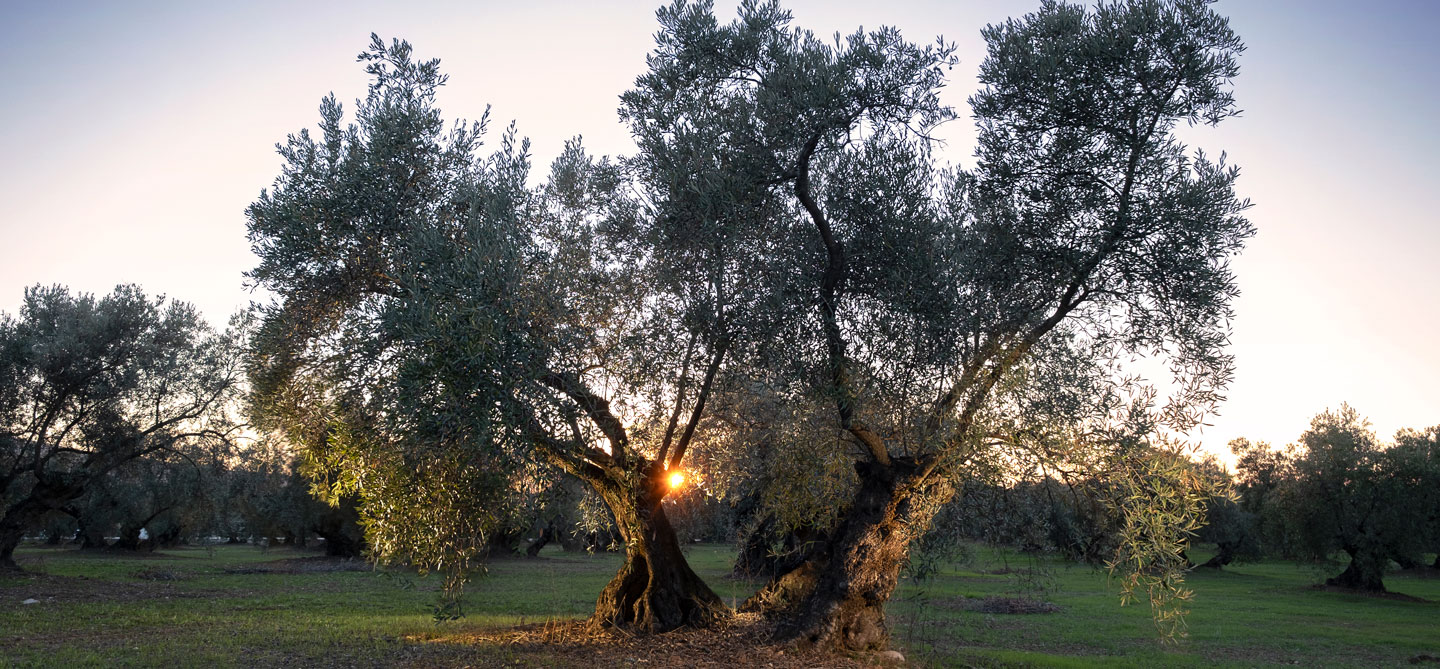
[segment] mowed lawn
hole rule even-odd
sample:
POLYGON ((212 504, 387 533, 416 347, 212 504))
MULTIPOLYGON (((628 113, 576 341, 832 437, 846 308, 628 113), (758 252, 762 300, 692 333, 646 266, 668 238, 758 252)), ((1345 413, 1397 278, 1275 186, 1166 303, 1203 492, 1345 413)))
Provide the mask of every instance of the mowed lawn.
MULTIPOLYGON (((487 630, 585 617, 597 593, 619 565, 618 554, 578 555, 549 549, 537 560, 497 560, 469 586, 463 620, 436 624, 432 618, 439 580, 321 559, 307 553, 242 546, 178 549, 145 556, 24 547, 17 556, 30 573, 0 577, 0 666, 547 666, 544 654, 518 654, 506 644, 474 641, 487 630)), ((1120 607, 1116 585, 1101 570, 976 546, 966 560, 922 584, 905 583, 889 606, 893 638, 913 666, 1406 666, 1440 660, 1440 577, 1392 573, 1386 585, 1411 599, 1366 597, 1315 588, 1326 572, 1279 562, 1236 566, 1220 573, 1197 571, 1188 580, 1196 595, 1190 607, 1188 639, 1162 645, 1144 603, 1120 607), (1039 613, 992 612, 1002 610, 1047 609, 1039 613)), ((733 552, 730 546, 706 545, 690 547, 691 563, 728 602, 742 601, 759 583, 727 577, 733 552)))

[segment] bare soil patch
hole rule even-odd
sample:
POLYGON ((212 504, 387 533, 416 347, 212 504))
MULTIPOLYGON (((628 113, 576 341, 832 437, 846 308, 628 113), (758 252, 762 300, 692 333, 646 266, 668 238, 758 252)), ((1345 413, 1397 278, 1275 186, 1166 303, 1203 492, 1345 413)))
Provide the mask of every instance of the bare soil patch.
MULTIPOLYGON (((664 634, 638 637, 621 631, 593 631, 582 621, 557 621, 457 635, 426 638, 410 637, 407 642, 448 646, 451 652, 458 646, 490 646, 486 654, 498 647, 518 664, 534 662, 557 667, 683 667, 710 668, 760 667, 779 669, 811 669, 819 667, 841 669, 883 666, 879 653, 850 656, 836 655, 763 644, 770 636, 770 627, 756 614, 738 614, 707 629, 683 629, 664 634)), ((435 658, 422 651, 413 666, 424 666, 435 658)))
POLYGON ((989 596, 982 598, 961 597, 937 601, 940 605, 950 609, 992 614, 1032 614, 1055 613, 1062 610, 1061 606, 1045 601, 1022 597, 989 596))
POLYGON ((373 566, 363 559, 322 556, 310 556, 277 560, 240 567, 228 568, 223 571, 227 574, 268 574, 323 573, 373 571, 373 566))
POLYGON ((245 595, 232 589, 206 589, 182 588, 173 583, 180 578, 148 578, 140 574, 156 570, 143 570, 135 576, 148 579, 140 582, 120 581, 39 574, 27 574, 22 577, 0 581, 0 610, 25 606, 43 606, 48 603, 136 601, 175 598, 227 598, 245 595), (39 600, 37 604, 26 605, 21 603, 29 599, 39 600))

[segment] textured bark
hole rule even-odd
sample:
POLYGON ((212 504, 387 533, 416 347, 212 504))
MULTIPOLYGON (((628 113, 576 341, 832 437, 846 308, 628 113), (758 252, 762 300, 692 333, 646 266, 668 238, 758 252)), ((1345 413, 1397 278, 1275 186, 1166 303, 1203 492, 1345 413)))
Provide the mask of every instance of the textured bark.
POLYGON ((745 603, 741 610, 758 610, 780 618, 777 634, 780 641, 833 651, 861 651, 885 649, 890 638, 883 608, 896 587, 907 556, 909 543, 928 527, 935 505, 916 506, 920 494, 935 494, 941 491, 931 490, 921 493, 915 485, 919 469, 909 459, 893 458, 891 467, 865 461, 855 465, 861 481, 852 501, 826 543, 806 563, 778 577, 745 603))
POLYGON ((621 568, 600 594, 590 624, 599 627, 615 627, 653 633, 664 632, 684 626, 702 626, 727 613, 723 602, 688 565, 662 505, 665 492, 663 470, 652 468, 635 489, 626 489, 620 485, 603 483, 597 486, 614 516, 617 528, 625 544, 625 559, 621 568))

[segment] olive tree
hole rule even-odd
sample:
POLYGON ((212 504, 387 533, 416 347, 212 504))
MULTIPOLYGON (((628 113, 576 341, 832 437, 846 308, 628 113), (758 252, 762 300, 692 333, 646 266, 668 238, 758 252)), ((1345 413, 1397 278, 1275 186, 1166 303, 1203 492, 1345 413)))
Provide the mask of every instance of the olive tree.
MULTIPOLYGON (((624 98, 622 110, 648 159, 689 152, 685 137, 703 131, 752 187, 769 187, 792 211, 777 254, 784 316, 754 359, 781 379, 776 385, 796 401, 828 404, 830 423, 799 450, 810 463, 844 461, 849 467, 832 467, 847 496, 820 550, 762 591, 767 607, 785 612, 782 637, 829 647, 864 650, 887 643, 883 612, 909 548, 950 495, 956 470, 996 449, 994 425, 1016 425, 1015 403, 998 401, 1007 382, 1023 386, 1027 366, 1084 350, 1116 365, 1136 353, 1168 360, 1178 390, 1165 401, 1145 392, 1072 421, 1071 446, 1116 445, 1094 465, 1134 485, 1187 477, 1176 460, 1144 460, 1148 435, 1160 427, 1184 433, 1218 402, 1232 365, 1224 350, 1235 287, 1227 261, 1253 231, 1233 190, 1237 170, 1187 150, 1173 134, 1178 123, 1215 125, 1237 113, 1229 87, 1242 43, 1204 0, 1133 0, 1090 8, 1046 1, 1037 12, 982 31, 990 50, 980 69, 982 88, 970 101, 979 131, 977 163, 971 171, 940 169, 931 153, 930 130, 955 116, 937 97, 954 50, 944 43, 919 48, 888 28, 827 42, 789 25, 790 15, 773 3, 745 4, 737 21, 722 26, 707 3, 678 3, 660 12, 661 28, 648 72, 624 98)), ((1152 544, 1166 511, 1126 525, 1133 546, 1152 544)), ((1198 499, 1179 484, 1169 490, 1193 510, 1198 499)))
POLYGON ((237 430, 229 411, 241 376, 238 334, 213 332, 189 304, 148 298, 137 286, 122 285, 104 297, 72 293, 62 286, 28 288, 18 314, 0 316, 0 568, 14 569, 13 552, 26 529, 48 512, 67 509, 97 481, 139 459, 164 452, 173 454, 196 448, 220 448, 237 430))
POLYGON ((1392 557, 1417 554, 1424 546, 1427 525, 1434 512, 1425 502, 1433 500, 1433 491, 1425 487, 1423 461, 1408 434, 1402 431, 1405 447, 1387 447, 1377 439, 1366 420, 1349 405, 1323 412, 1314 417, 1308 430, 1302 434, 1289 469, 1290 477, 1281 484, 1274 500, 1297 558, 1326 561, 1338 550, 1350 559, 1342 573, 1325 581, 1329 585, 1363 590, 1384 591, 1383 576, 1392 557))
POLYGON ((579 479, 602 501, 625 545, 626 561, 598 598, 593 623, 659 630, 709 620, 724 610, 721 600, 688 568, 661 501, 672 491, 669 474, 683 466, 733 342, 745 335, 769 285, 753 267, 768 261, 768 190, 740 185, 702 142, 671 166, 590 158, 575 141, 557 158, 543 187, 529 188, 529 159, 512 126, 493 155, 479 155, 485 121, 446 129, 434 99, 446 80, 435 61, 415 62, 409 44, 376 39, 361 57, 374 79, 349 126, 333 96, 321 103, 321 136, 301 132, 279 148, 287 163, 281 176, 248 210, 250 238, 260 261, 250 278, 275 294, 251 345, 252 404, 259 423, 301 446, 332 496, 357 495, 374 555, 460 574, 494 535, 532 518, 568 475, 579 479))
POLYGON ((205 496, 210 481, 201 465, 188 454, 167 452, 152 454, 132 460, 91 483, 84 496, 66 508, 83 529, 83 540, 88 548, 103 545, 103 537, 112 534, 119 538, 109 547, 124 550, 150 550, 178 543, 187 533, 205 529, 203 524, 207 503, 205 496), (142 529, 148 538, 142 539, 142 529))
POLYGON ((1416 545, 1412 551, 1395 556, 1406 563, 1418 562, 1418 555, 1421 551, 1437 553, 1431 568, 1440 570, 1440 426, 1434 426, 1421 430, 1404 428, 1397 433, 1391 455, 1395 462, 1395 474, 1403 479, 1411 492, 1405 499, 1405 505, 1417 512, 1416 545))

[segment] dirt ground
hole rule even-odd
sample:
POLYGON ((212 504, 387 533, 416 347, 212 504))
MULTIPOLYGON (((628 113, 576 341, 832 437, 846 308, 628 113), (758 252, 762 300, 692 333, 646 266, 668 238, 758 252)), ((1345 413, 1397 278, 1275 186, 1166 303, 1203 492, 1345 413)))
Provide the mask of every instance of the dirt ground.
MULTIPOLYGON (((507 666, 542 666, 586 668, 613 667, 691 667, 711 669, 768 668, 778 669, 851 668, 900 666, 904 664, 878 653, 848 656, 827 654, 765 644, 770 632, 765 622, 756 614, 740 614, 705 630, 681 630, 661 635, 639 638, 615 631, 591 632, 580 620, 536 624, 484 632, 408 641, 449 648, 430 648, 443 656, 471 645, 501 650, 507 666)), ((438 658, 430 653, 422 652, 407 665, 421 667, 438 658)))

